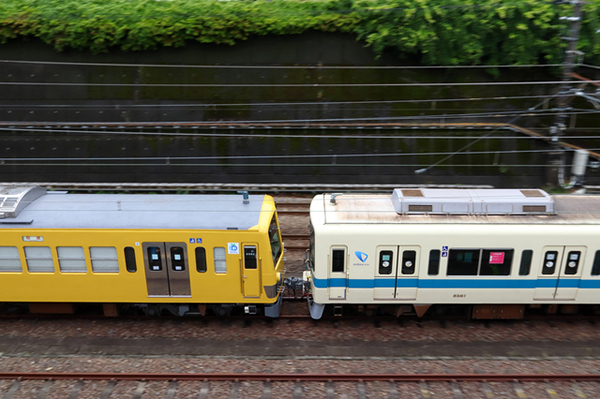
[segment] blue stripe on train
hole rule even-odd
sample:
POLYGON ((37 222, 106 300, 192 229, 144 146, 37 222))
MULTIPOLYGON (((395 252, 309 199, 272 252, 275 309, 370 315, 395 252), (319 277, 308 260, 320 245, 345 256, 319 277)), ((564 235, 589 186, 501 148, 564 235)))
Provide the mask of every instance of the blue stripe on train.
POLYGON ((568 278, 558 279, 525 279, 521 280, 511 279, 431 279, 401 278, 397 280, 392 278, 364 279, 348 279, 341 278, 323 279, 313 278, 315 286, 319 288, 338 287, 361 288, 365 289, 403 287, 401 288, 416 287, 426 289, 438 288, 453 289, 519 289, 552 288, 558 287, 565 288, 569 288, 596 289, 600 288, 600 279, 590 280, 583 280, 568 278))

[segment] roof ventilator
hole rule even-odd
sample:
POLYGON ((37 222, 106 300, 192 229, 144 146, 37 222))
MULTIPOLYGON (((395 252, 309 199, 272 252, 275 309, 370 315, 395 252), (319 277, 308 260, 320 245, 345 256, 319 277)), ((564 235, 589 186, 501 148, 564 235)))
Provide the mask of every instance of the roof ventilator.
POLYGON ((517 215, 550 214, 554 213, 554 202, 551 196, 542 190, 536 189, 519 190, 515 189, 395 189, 392 195, 392 202, 397 213, 402 214, 427 214, 460 215, 517 215))
POLYGON ((36 186, 0 186, 0 219, 9 218, 16 218, 22 210, 26 208, 27 206, 38 198, 46 194, 47 190, 44 188, 36 186))

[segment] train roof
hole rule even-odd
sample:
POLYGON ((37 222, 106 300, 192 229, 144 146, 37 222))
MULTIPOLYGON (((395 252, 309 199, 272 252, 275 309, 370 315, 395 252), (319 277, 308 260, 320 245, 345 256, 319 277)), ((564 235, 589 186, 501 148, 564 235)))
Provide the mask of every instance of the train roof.
POLYGON ((551 199, 552 205, 549 212, 511 213, 488 214, 484 213, 434 213, 422 212, 413 214, 398 212, 398 204, 393 202, 393 196, 387 195, 343 194, 323 194, 315 197, 311 204, 311 217, 314 225, 323 224, 470 224, 532 224, 595 225, 600 224, 600 197, 587 195, 554 195, 543 198, 546 200, 551 199))
POLYGON ((265 195, 249 196, 249 201, 244 201, 242 195, 185 195, 113 194, 68 194, 64 192, 47 192, 39 187, 29 188, 0 187, 0 199, 3 203, 0 224, 0 228, 20 228, 43 229, 53 228, 84 229, 163 229, 224 230, 230 229, 247 230, 254 226, 258 226, 265 195), (19 209, 12 212, 8 205, 18 208, 17 202, 21 204, 19 209), (18 201, 10 198, 20 196, 18 201))

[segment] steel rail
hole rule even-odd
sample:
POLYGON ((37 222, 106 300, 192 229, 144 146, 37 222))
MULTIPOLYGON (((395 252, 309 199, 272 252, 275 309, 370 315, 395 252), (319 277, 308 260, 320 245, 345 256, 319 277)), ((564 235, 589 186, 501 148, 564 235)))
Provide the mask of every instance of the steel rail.
MULTIPOLYGON (((34 185, 56 190, 87 191, 97 190, 108 191, 152 191, 156 190, 163 191, 227 191, 242 190, 275 193, 287 192, 342 191, 390 191, 396 188, 454 188, 458 187, 474 189, 482 188, 494 188, 489 185, 466 185, 444 184, 325 184, 311 183, 295 184, 233 183, 137 183, 125 182, 95 183, 73 182, 69 183, 59 182, 0 182, 0 185, 34 185)), ((301 201, 294 205, 303 206, 301 201)))
POLYGON ((293 381, 298 382, 307 381, 318 382, 371 381, 416 382, 512 382, 580 381, 600 381, 600 374, 447 374, 304 374, 216 373, 90 373, 77 372, 71 373, 19 372, 0 372, 0 379, 5 380, 102 380, 129 381, 293 381))

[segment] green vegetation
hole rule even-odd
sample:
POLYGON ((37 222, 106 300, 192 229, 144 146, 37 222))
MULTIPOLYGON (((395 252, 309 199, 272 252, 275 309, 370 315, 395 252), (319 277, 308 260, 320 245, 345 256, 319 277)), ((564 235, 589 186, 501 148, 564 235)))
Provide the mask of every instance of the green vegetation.
MULTIPOLYGON (((1 0, 0 5, 0 44, 12 39, 39 38, 59 51, 71 49, 100 53, 118 49, 125 51, 153 50, 165 46, 184 46, 187 41, 232 45, 253 36, 300 34, 311 30, 349 33, 366 42, 378 54, 390 49, 401 56, 418 57, 424 65, 510 64, 555 63, 562 62, 565 44, 560 38, 567 35, 568 22, 558 19, 572 14, 572 5, 552 5, 552 1, 516 0, 509 2, 494 0, 323 0, 297 1, 291 0, 255 1, 175 0, 1 0)), ((600 60, 599 12, 600 0, 592 0, 585 7, 579 48, 586 53, 586 62, 599 64, 600 60)))

